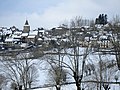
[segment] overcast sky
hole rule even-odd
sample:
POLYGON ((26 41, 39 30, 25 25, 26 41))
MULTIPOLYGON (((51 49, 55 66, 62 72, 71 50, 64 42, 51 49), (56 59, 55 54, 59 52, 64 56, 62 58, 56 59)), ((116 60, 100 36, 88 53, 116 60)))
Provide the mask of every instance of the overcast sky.
POLYGON ((108 19, 111 19, 113 16, 118 15, 120 14, 120 0, 0 0, 0 27, 3 26, 9 27, 14 25, 20 29, 22 29, 26 19, 28 19, 30 25, 32 29, 35 29, 39 27, 50 28, 57 26, 65 21, 68 21, 76 16, 82 16, 83 18, 90 19, 95 19, 99 14, 103 13, 108 15, 108 19))

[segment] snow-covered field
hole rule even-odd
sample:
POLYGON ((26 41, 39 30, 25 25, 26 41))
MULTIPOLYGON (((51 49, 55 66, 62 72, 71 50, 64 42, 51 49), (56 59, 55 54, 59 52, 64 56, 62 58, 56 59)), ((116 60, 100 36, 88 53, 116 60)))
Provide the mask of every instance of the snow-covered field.
MULTIPOLYGON (((31 87, 38 87, 43 85, 48 84, 49 80, 48 77, 49 79, 48 72, 49 66, 47 62, 46 63, 46 58, 40 58, 38 59, 34 59, 32 62, 36 63, 38 71, 39 76, 37 78, 38 82, 33 86, 31 87)), ((91 54, 91 52, 89 56, 88 54, 86 61, 86 65, 90 64, 94 64, 96 71, 98 68, 98 72, 97 72, 99 76, 99 67, 98 63, 100 62, 100 57, 102 61, 107 63, 112 61, 113 59, 115 62, 115 56, 111 55, 102 55, 100 56, 96 54, 91 54)), ((106 74, 107 77, 110 77, 109 82, 110 81, 111 82, 115 82, 115 78, 113 77, 118 76, 118 82, 120 82, 120 72, 117 68, 117 66, 115 66, 109 69, 106 70, 108 71, 105 71, 103 75, 106 74), (109 72, 112 72, 111 76, 109 74, 109 72)), ((75 84, 71 84, 69 85, 63 85, 61 89, 62 90, 76 90, 76 88, 75 84)), ((120 90, 120 85, 116 84, 111 84, 109 85, 111 89, 109 90, 120 90)), ((85 73, 84 76, 83 81, 86 80, 96 80, 93 77, 93 75, 85 76, 85 73)), ((48 87, 50 88, 46 88, 30 89, 31 90, 56 90, 55 87, 48 87)), ((64 56, 63 61, 71 66, 71 63, 68 57, 69 56, 64 56)), ((86 90, 88 90, 88 88, 86 84, 82 84, 82 87, 86 88, 86 90)), ((71 77, 67 80, 70 81, 74 82, 74 81, 73 77, 71 77)), ((82 48, 79 53, 82 54, 84 53, 84 49, 82 48)), ((58 59, 58 55, 54 55, 55 58, 58 59)), ((72 52, 72 49, 71 51, 69 48, 67 52, 72 52)), ((96 90, 96 88, 93 89, 92 87, 92 90, 96 90)), ((82 57, 78 58, 80 59, 84 58, 82 57)), ((80 64, 81 66, 81 61, 79 62, 80 64)), ((3 89, 6 90, 8 89, 3 89)), ((71 71, 70 73, 72 73, 71 71)), ((91 85, 93 84, 89 84, 91 85)), ((92 86, 88 86, 90 87, 92 86)))

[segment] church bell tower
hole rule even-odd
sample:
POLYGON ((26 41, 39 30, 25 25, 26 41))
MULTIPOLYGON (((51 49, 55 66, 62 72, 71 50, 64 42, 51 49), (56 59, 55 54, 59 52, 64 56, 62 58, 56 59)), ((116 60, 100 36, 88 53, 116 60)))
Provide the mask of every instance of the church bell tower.
POLYGON ((27 19, 23 28, 23 33, 29 33, 30 29, 30 25, 29 24, 27 19))

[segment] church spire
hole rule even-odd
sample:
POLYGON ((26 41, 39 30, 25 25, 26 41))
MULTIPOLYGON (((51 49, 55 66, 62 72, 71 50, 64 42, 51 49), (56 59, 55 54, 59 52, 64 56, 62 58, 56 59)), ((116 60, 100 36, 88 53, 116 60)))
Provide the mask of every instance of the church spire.
POLYGON ((25 25, 29 25, 28 20, 26 20, 25 25))

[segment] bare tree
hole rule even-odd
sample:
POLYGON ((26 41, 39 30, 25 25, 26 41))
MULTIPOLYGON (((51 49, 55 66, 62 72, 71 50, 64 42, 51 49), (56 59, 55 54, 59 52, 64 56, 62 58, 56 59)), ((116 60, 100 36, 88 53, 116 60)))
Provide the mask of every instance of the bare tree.
POLYGON ((65 55, 68 57, 69 61, 69 63, 64 62, 64 66, 67 68, 69 68, 72 72, 71 76, 74 78, 77 89, 77 90, 81 90, 82 89, 81 84, 83 77, 83 73, 86 60, 87 57, 90 52, 89 41, 87 47, 81 48, 79 43, 80 41, 78 37, 77 38, 77 33, 79 33, 79 30, 75 29, 75 27, 79 27, 80 30, 80 27, 84 25, 84 20, 80 17, 76 17, 75 20, 74 19, 71 23, 71 27, 73 28, 70 28, 70 37, 68 38, 72 46, 71 51, 67 50, 64 51, 68 54, 65 55), (72 24, 74 23, 75 25, 72 24))
POLYGON ((66 69, 64 69, 58 66, 60 65, 56 63, 58 62, 56 62, 52 61, 52 63, 48 61, 48 63, 49 63, 51 67, 48 71, 48 74, 50 79, 49 80, 51 84, 51 82, 55 85, 56 89, 57 90, 61 90, 61 88, 62 84, 66 82, 66 78, 67 74, 65 70, 66 69))
POLYGON ((87 26, 91 26, 95 23, 94 22, 93 20, 85 19, 84 19, 80 16, 76 16, 75 18, 71 19, 70 26, 69 24, 70 28, 75 28, 87 26))
POLYGON ((118 70, 114 67, 116 67, 116 63, 111 60, 107 57, 110 57, 106 55, 102 55, 98 54, 98 58, 95 59, 95 56, 94 59, 95 60, 99 61, 98 64, 97 62, 95 66, 94 64, 95 70, 94 72, 91 76, 91 80, 90 78, 91 81, 94 80, 96 81, 96 83, 92 85, 98 86, 94 89, 97 90, 95 89, 99 90, 102 90, 103 87, 105 90, 110 90, 110 83, 109 83, 112 79, 114 75, 114 73, 118 70), (103 83, 106 82, 108 83, 103 83))
POLYGON ((6 78, 10 80, 11 80, 12 84, 13 82, 16 89, 17 89, 21 87, 22 88, 26 90, 28 89, 26 88, 30 88, 32 83, 36 81, 37 77, 36 74, 37 76, 37 69, 35 67, 35 63, 31 60, 33 59, 28 59, 28 56, 25 54, 21 54, 19 57, 21 57, 21 59, 19 58, 19 60, 16 56, 16 58, 8 58, 8 56, 3 56, 1 60, 0 61, 2 65, 0 66, 3 68, 2 71, 7 77, 6 78))
POLYGON ((71 72, 73 73, 68 73, 74 78, 77 89, 77 90, 81 90, 82 89, 81 86, 82 81, 83 77, 83 73, 86 60, 87 56, 89 52, 89 51, 88 47, 83 54, 80 54, 80 48, 75 46, 74 46, 72 51, 68 51, 67 54, 69 52, 73 52, 69 55, 70 54, 66 55, 68 58, 69 59, 67 63, 64 59, 63 65, 64 67, 69 69, 70 71, 71 72))
POLYGON ((120 21, 120 19, 119 15, 115 15, 117 16, 114 16, 111 22, 112 25, 114 26, 119 25, 120 21))
POLYGON ((51 54, 47 56, 46 54, 47 58, 47 61, 50 66, 50 69, 48 70, 50 78, 50 83, 52 81, 56 88, 56 90, 61 90, 61 88, 62 84, 66 82, 66 77, 67 75, 65 70, 62 65, 64 54, 62 56, 61 53, 62 51, 64 46, 62 46, 60 45, 60 41, 59 40, 57 41, 53 44, 53 50, 54 54, 51 55, 51 54))
POLYGON ((111 25, 113 26, 111 26, 113 34, 111 40, 111 42, 113 46, 114 52, 115 54, 118 67, 119 71, 120 69, 120 20, 119 16, 117 16, 113 18, 113 21, 111 25))
POLYGON ((82 53, 81 50, 79 42, 79 38, 76 36, 78 32, 76 28, 76 27, 80 27, 82 22, 83 22, 81 18, 76 18, 74 22, 73 20, 70 24, 72 25, 70 25, 71 27, 69 31, 70 31, 70 35, 67 39, 69 40, 71 48, 70 47, 64 48, 63 46, 59 45, 57 49, 58 49, 57 52, 56 52, 53 54, 51 55, 58 55, 58 59, 54 59, 52 62, 58 61, 56 62, 58 62, 60 67, 63 67, 69 70, 69 72, 67 72, 68 74, 72 76, 72 77, 75 81, 75 82, 77 89, 77 90, 81 90, 82 89, 81 86, 83 75, 84 68, 86 59, 91 50, 89 46, 89 41, 88 44, 86 47, 82 48, 82 53), (59 48, 61 47, 63 47, 61 51, 59 48))
POLYGON ((30 89, 32 85, 33 86, 38 82, 37 78, 39 77, 38 71, 36 67, 36 65, 32 65, 29 69, 28 72, 27 76, 28 74, 28 85, 30 89))

